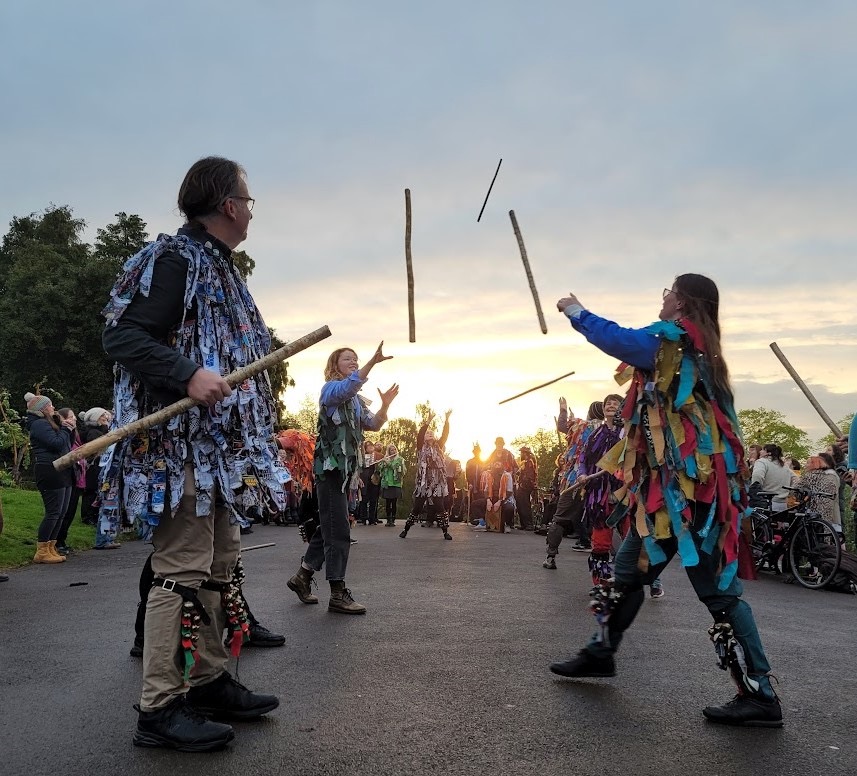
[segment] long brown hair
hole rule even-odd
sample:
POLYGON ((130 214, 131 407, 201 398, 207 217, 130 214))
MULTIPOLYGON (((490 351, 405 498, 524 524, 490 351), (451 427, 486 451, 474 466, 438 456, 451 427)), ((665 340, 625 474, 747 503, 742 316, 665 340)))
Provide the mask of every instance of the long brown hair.
POLYGON ((702 337, 713 382, 716 393, 732 402, 733 394, 729 379, 728 368, 723 357, 720 339, 721 335, 719 320, 719 291, 714 281, 703 275, 692 273, 676 276, 674 286, 678 299, 683 302, 682 315, 696 325, 702 337))
POLYGON ((329 356, 325 367, 324 374, 325 381, 344 379, 346 375, 341 374, 338 369, 338 361, 343 352, 349 351, 357 354, 353 348, 345 347, 334 350, 329 356))

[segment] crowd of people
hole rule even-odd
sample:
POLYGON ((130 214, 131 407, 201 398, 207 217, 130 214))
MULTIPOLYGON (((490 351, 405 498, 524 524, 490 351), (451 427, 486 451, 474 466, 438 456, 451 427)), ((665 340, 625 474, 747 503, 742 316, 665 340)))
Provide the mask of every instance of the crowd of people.
MULTIPOLYGON (((316 435, 292 430, 275 434, 275 405, 266 373, 257 373, 234 390, 222 376, 253 363, 271 351, 270 333, 232 260, 232 252, 247 236, 253 204, 243 167, 232 161, 213 156, 194 163, 181 184, 177 204, 187 220, 176 236, 163 234, 125 263, 105 309, 104 350, 117 362, 113 409, 125 425, 188 395, 197 403, 182 415, 113 444, 99 459, 98 527, 109 547, 128 522, 146 527, 154 547, 141 576, 137 647, 144 666, 134 745, 194 752, 218 750, 235 738, 229 720, 257 719, 279 706, 278 697, 249 690, 227 671, 228 659, 256 634, 258 646, 276 646, 284 638, 268 632, 251 616, 243 593, 239 530, 252 514, 297 512, 307 545, 287 585, 305 605, 319 604, 314 577, 323 572, 329 585, 328 611, 339 614, 366 614, 346 584, 353 522, 376 525, 382 499, 387 525, 395 525, 406 472, 414 467, 413 504, 399 536, 405 540, 416 521, 436 522, 447 542, 460 465, 445 453, 451 411, 437 434, 430 415, 418 430, 415 461, 404 461, 394 445, 366 441, 364 431, 380 432, 400 388, 379 389, 380 406, 374 414, 360 392, 375 367, 391 359, 381 344, 362 366, 353 348, 334 349, 325 364, 316 435)), ((574 535, 576 549, 589 553, 595 633, 576 656, 550 664, 551 672, 569 678, 614 676, 615 654, 644 601, 646 585, 655 599, 663 595, 659 574, 678 553, 695 592, 714 620, 709 632, 722 668, 728 670, 738 689, 734 700, 702 710, 711 723, 779 727, 782 708, 770 681, 771 671, 752 612, 743 598, 738 559, 741 522, 758 490, 785 505, 795 474, 775 445, 766 445, 748 468, 720 341, 718 288, 707 276, 683 273, 665 290, 658 322, 643 329, 626 329, 593 313, 573 294, 558 300, 557 308, 590 343, 622 362, 616 378, 629 389, 592 404, 585 419, 576 419, 561 400, 558 427, 568 444, 558 460, 549 501, 546 568, 553 569, 563 535, 574 535)), ((52 462, 84 441, 105 434, 111 414, 96 406, 79 417, 69 409, 56 412, 47 397, 27 394, 27 417, 46 516, 39 528, 37 563, 60 563, 64 523, 74 495, 90 510, 95 502, 86 464, 57 473, 52 462)), ((538 464, 526 445, 516 458, 500 436, 484 463, 478 446, 464 468, 466 513, 474 528, 499 533, 534 529, 533 498, 538 499, 538 464)), ((834 449, 811 458, 798 479, 825 493, 842 484, 834 449)), ((848 468, 857 469, 857 444, 851 444, 848 468)))

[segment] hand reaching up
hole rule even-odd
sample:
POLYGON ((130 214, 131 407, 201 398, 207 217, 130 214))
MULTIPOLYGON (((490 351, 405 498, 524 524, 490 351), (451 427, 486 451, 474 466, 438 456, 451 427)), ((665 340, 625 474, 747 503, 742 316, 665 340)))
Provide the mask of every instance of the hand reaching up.
POLYGON ((378 392, 382 402, 383 407, 388 407, 398 394, 399 390, 398 384, 393 384, 386 392, 382 392, 379 388, 378 392))

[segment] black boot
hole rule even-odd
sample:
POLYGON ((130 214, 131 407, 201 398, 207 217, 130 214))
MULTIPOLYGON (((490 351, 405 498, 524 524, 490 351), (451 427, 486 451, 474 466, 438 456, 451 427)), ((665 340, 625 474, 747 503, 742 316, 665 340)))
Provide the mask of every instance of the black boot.
POLYGON ((444 531, 443 536, 444 539, 447 540, 452 540, 453 537, 451 535, 448 531, 444 531))
POLYGON ((346 588, 344 581, 330 581, 331 592, 328 610, 334 612, 350 614, 365 614, 366 607, 354 601, 352 596, 350 590, 346 588))
POLYGON ((405 537, 406 539, 410 526, 406 525, 404 529, 400 532, 399 537, 404 539, 405 537))
POLYGON ((275 634, 254 620, 249 624, 249 641, 245 646, 270 648, 271 647, 278 647, 284 645, 286 639, 284 635, 275 634))
POLYGON ((770 699, 760 695, 746 695, 738 694, 732 700, 721 706, 710 706, 703 709, 703 715, 711 722, 720 724, 740 726, 773 727, 782 727, 783 723, 780 703, 776 697, 770 699))
POLYGON ((296 574, 287 581, 287 587, 297 594, 302 603, 307 604, 318 604, 318 598, 312 592, 311 586, 313 573, 301 566, 296 574))
POLYGON ((137 658, 142 658, 143 652, 144 642, 142 636, 136 636, 134 640, 133 644, 129 652, 130 656, 137 658))
POLYGON ((549 668, 552 673, 571 678, 579 678, 594 677, 598 678, 615 676, 615 665, 613 657, 598 658, 583 648, 575 657, 567 661, 551 663, 549 668))
POLYGON ((277 708, 280 702, 275 695, 252 693, 226 671, 213 681, 203 685, 191 687, 187 695, 187 701, 190 706, 200 713, 210 717, 243 720, 255 719, 277 708))
POLYGON ((207 752, 221 749, 235 737, 231 725, 213 722, 188 706, 185 696, 181 695, 164 707, 150 712, 139 711, 137 726, 133 739, 133 745, 144 747, 162 747, 184 752, 207 752))

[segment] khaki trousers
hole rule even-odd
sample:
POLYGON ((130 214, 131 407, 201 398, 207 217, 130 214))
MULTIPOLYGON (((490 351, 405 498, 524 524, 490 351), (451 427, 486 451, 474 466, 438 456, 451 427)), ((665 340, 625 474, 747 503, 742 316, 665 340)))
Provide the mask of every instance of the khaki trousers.
MULTIPOLYGON (((165 512, 153 533, 152 569, 156 577, 173 580, 198 591, 198 596, 211 620, 211 625, 201 624, 198 645, 198 661, 191 676, 191 685, 206 684, 221 675, 227 669, 228 651, 223 645, 225 618, 220 592, 200 589, 204 581, 227 582, 231 580, 240 550, 240 534, 238 525, 231 525, 227 507, 215 505, 214 514, 203 518, 196 515, 195 481, 192 465, 185 466, 185 492, 174 515, 165 512)), ((180 622, 183 600, 178 594, 153 586, 148 598, 144 631, 143 684, 140 705, 141 710, 150 711, 161 708, 186 691, 182 678, 180 638, 180 622)))

